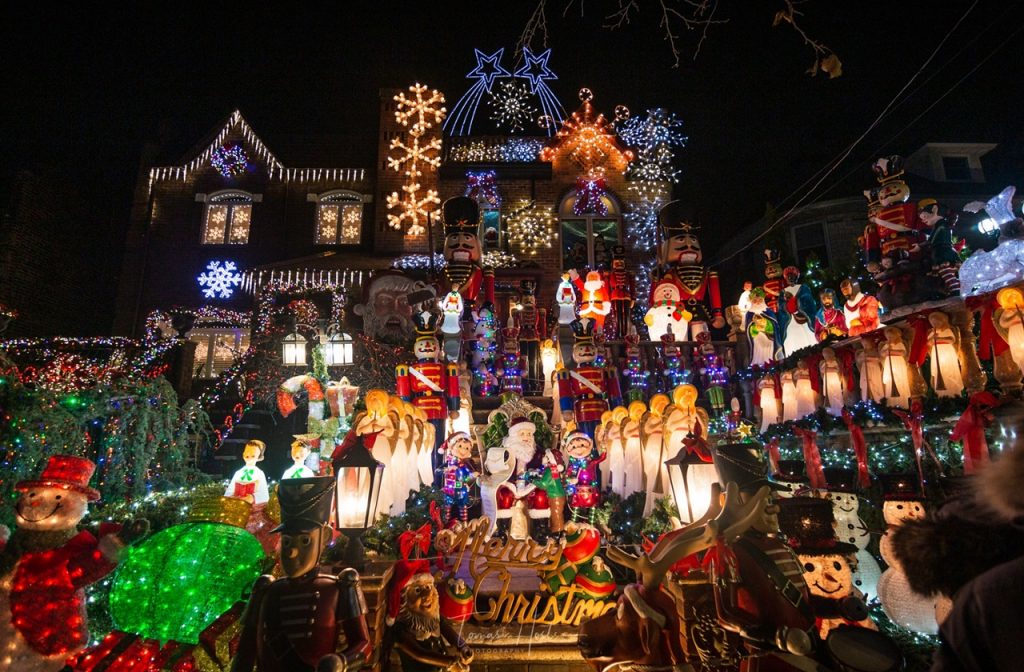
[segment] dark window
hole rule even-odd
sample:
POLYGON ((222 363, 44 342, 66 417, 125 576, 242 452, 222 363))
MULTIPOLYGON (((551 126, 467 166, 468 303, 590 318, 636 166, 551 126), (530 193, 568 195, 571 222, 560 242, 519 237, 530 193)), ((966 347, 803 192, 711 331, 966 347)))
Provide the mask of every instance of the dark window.
POLYGON ((941 158, 946 181, 971 181, 971 172, 967 157, 963 156, 945 156, 941 158))
POLYGON ((825 267, 830 266, 830 257, 824 222, 815 222, 813 223, 796 226, 792 229, 793 238, 798 267, 802 269, 806 266, 807 258, 813 254, 825 267))

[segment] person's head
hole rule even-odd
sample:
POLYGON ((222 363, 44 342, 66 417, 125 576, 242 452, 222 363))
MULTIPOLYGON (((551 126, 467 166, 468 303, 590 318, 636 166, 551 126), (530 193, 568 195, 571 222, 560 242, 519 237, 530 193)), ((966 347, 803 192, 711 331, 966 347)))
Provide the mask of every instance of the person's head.
POLYGON ((788 284, 793 285, 799 281, 801 275, 799 269, 794 266, 789 266, 784 269, 783 274, 784 279, 788 284))
POLYGON ((332 528, 328 525, 334 500, 335 482, 334 477, 312 477, 310 478, 284 479, 278 486, 278 498, 281 508, 281 524, 272 531, 280 533, 279 561, 286 576, 297 578, 314 571, 319 564, 322 553, 332 539, 332 528))
POLYGON ((743 284, 743 290, 748 292, 752 290, 753 286, 753 282, 749 280, 745 280, 743 284))
POLYGON ((932 328, 937 329, 949 328, 949 317, 944 313, 937 311, 928 314, 928 321, 932 328))
POLYGON ((850 278, 847 278, 841 281, 840 288, 843 296, 847 298, 851 298, 860 294, 860 287, 858 282, 850 278))
POLYGON ((266 444, 262 441, 253 439, 247 442, 244 447, 242 456, 246 465, 250 467, 254 466, 260 461, 264 459, 266 448, 266 444))
POLYGON ((1000 307, 1004 309, 1020 309, 1024 308, 1024 293, 1019 288, 1013 287, 1000 289, 997 293, 996 300, 1000 307))

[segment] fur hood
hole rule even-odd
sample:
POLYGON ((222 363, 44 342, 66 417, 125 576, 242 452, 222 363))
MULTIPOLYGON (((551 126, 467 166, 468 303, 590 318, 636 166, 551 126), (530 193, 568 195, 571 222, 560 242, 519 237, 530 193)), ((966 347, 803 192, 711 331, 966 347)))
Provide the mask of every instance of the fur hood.
POLYGON ((977 495, 982 503, 992 508, 996 513, 1009 520, 1024 517, 1024 455, 1024 444, 1005 453, 998 459, 992 462, 979 476, 977 495))

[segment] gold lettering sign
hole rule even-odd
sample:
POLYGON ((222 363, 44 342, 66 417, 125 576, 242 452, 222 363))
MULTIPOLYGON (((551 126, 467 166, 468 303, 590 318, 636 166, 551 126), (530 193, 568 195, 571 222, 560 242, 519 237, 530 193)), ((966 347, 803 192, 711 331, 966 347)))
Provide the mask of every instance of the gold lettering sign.
POLYGON ((459 531, 445 530, 438 533, 435 543, 437 550, 453 561, 452 574, 457 574, 464 564, 473 580, 475 610, 473 618, 479 624, 506 624, 567 625, 574 626, 603 614, 615 607, 614 602, 581 596, 581 589, 575 585, 564 586, 555 594, 545 592, 519 593, 510 591, 513 569, 531 570, 541 575, 558 570, 562 557, 562 546, 550 541, 543 546, 531 539, 506 541, 498 538, 486 539, 490 523, 486 516, 467 523, 459 531), (487 580, 498 581, 501 588, 495 593, 481 594, 481 589, 487 580))

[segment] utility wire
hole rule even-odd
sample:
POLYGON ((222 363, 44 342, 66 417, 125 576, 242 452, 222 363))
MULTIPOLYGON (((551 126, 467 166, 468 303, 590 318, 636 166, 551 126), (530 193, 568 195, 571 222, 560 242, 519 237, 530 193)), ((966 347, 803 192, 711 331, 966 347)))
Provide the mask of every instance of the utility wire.
POLYGON ((861 141, 875 128, 903 94, 912 84, 937 55, 947 41, 978 4, 978 0, 974 0, 957 22, 946 34, 925 61, 882 110, 863 133, 841 152, 838 158, 833 160, 829 168, 800 199, 761 233, 745 245, 723 258, 710 265, 715 266, 723 264, 752 246, 769 234, 775 228, 789 218, 811 195, 841 164, 861 141))

